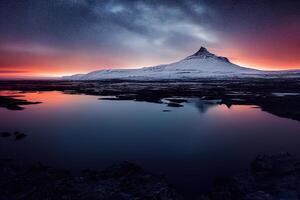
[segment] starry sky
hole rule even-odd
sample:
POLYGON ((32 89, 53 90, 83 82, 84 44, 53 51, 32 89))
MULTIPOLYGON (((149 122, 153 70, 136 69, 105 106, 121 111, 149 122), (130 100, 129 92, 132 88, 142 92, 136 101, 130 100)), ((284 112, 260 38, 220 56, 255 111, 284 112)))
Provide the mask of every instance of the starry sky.
POLYGON ((214 53, 227 57, 234 63, 249 67, 272 70, 300 68, 300 0, 181 0, 62 0, 0 0, 0 77, 48 77, 82 73, 105 68, 131 68, 149 66, 172 62, 182 59, 198 50, 200 46, 204 46, 214 53))

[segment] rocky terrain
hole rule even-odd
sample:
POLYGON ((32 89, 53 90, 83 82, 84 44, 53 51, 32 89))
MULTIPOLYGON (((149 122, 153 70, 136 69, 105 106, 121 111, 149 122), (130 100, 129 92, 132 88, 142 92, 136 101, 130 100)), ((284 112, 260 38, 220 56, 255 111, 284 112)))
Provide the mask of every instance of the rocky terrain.
POLYGON ((20 99, 10 96, 0 96, 0 107, 4 107, 11 110, 22 110, 25 108, 21 106, 27 105, 36 104, 42 103, 40 102, 31 102, 26 100, 20 99))
POLYGON ((26 137, 27 137, 27 135, 23 133, 21 133, 17 131, 16 131, 12 133, 10 132, 0 132, 0 135, 1 137, 9 139, 12 138, 15 140, 13 141, 17 141, 22 139, 26 137))
MULTIPOLYGON (((148 172, 135 164, 127 162, 112 166, 102 171, 83 170, 81 175, 72 175, 68 171, 51 168, 43 165, 39 163, 29 167, 20 166, 9 160, 1 160, 0 165, 0 200, 17 200, 21 199, 32 200, 97 200, 178 200, 185 199, 173 187, 169 185, 163 177, 148 172)), ((216 179, 214 186, 209 193, 200 195, 198 199, 203 200, 290 200, 295 200, 300 198, 300 163, 288 153, 281 153, 274 155, 263 155, 259 156, 253 161, 249 170, 232 177, 216 179)))
POLYGON ((127 162, 122 163, 118 165, 112 166, 102 171, 97 171, 85 170, 78 176, 71 175, 68 171, 50 168, 39 163, 29 167, 21 167, 8 160, 2 160, 0 166, 0 200, 18 200, 20 199, 33 200, 117 200, 179 200, 183 198, 165 181, 163 177, 151 174, 134 164, 127 162))
POLYGON ((208 195, 204 195, 203 200, 295 200, 300 199, 300 162, 287 153, 282 153, 274 155, 260 155, 253 161, 250 170, 230 178, 225 178, 216 180, 215 186, 208 195))

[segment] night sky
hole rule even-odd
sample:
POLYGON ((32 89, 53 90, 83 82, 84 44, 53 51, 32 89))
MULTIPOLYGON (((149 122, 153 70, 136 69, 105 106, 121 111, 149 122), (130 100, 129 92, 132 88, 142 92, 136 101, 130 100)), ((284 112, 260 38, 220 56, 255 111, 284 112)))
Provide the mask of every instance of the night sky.
POLYGON ((245 66, 263 69, 293 69, 300 68, 300 0, 294 0, 206 0, 174 0, 170 1, 164 0, 155 1, 137 0, 0 0, 0 77, 45 76, 57 76, 78 73, 82 73, 105 68, 128 68, 148 66, 177 61, 196 51, 202 46, 207 47, 210 51, 229 58, 233 62, 245 66))

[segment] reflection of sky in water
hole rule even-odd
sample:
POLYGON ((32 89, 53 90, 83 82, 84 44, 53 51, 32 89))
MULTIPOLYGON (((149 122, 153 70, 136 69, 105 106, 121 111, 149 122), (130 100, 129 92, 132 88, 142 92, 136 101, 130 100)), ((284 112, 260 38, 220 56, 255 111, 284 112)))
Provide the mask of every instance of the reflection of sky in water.
POLYGON ((204 187, 217 175, 226 175, 241 170, 247 166, 250 160, 260 153, 272 153, 282 151, 287 151, 300 156, 300 122, 277 117, 252 106, 233 106, 229 108, 225 105, 219 105, 192 99, 182 108, 170 108, 163 104, 158 104, 142 102, 98 100, 98 96, 74 95, 68 95, 57 92, 45 92, 41 93, 26 93, 24 98, 30 101, 40 101, 44 103, 36 105, 28 105, 24 111, 11 111, 4 108, 0 108, 1 131, 18 131, 26 133, 28 137, 16 142, 8 138, 0 138, 0 157, 7 157, 30 163, 40 161, 51 166, 64 167, 76 170, 87 168, 104 168, 113 163, 127 160, 135 162, 154 172, 161 172, 167 175, 168 179, 178 187, 191 193, 198 192, 200 187, 204 187), (165 109, 171 109, 171 112, 161 112, 165 109))

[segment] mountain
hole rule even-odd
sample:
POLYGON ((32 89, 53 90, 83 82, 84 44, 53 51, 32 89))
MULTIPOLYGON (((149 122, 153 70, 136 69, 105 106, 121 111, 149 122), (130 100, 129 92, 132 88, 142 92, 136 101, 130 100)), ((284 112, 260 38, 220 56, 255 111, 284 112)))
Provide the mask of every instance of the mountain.
POLYGON ((209 52, 205 47, 201 47, 197 52, 189 56, 184 59, 174 63, 149 67, 140 68, 136 69, 118 69, 104 70, 94 71, 87 74, 78 74, 70 76, 63 77, 64 79, 71 80, 98 80, 115 79, 138 80, 159 80, 182 79, 192 79, 208 77, 214 77, 251 76, 266 73, 263 71, 247 68, 231 63, 228 58, 224 57, 218 56, 209 52))

